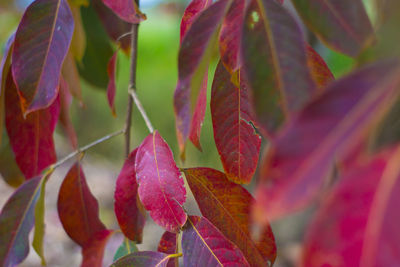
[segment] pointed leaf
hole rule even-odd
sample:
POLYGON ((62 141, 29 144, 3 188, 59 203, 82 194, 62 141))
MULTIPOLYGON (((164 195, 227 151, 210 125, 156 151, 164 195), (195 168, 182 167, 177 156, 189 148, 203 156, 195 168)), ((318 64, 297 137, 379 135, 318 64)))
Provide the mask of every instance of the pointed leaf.
POLYGON ((181 227, 186 223, 187 216, 182 207, 186 199, 186 192, 181 174, 173 158, 172 152, 167 144, 156 130, 155 132, 146 137, 139 148, 136 157, 135 167, 137 180, 139 187, 138 189, 139 197, 145 208, 156 223, 163 227, 168 231, 173 232, 178 232, 181 227))
POLYGON ((43 246, 45 230, 45 224, 44 219, 45 221, 44 215, 45 217, 45 192, 46 180, 44 180, 41 184, 40 192, 36 205, 34 213, 35 220, 35 224, 34 236, 32 244, 33 247, 36 252, 41 259, 41 262, 42 266, 46 266, 46 261, 44 255, 44 251, 43 246))
POLYGON ((53 138, 53 134, 58 119, 60 108, 60 102, 58 96, 50 107, 29 113, 24 120, 23 114, 19 105, 20 100, 13 80, 12 73, 9 71, 5 92, 6 122, 6 126, 11 146, 14 152, 16 162, 27 179, 31 178, 41 173, 43 170, 56 161, 56 156, 53 138))
POLYGON ((160 252, 148 251, 141 251, 139 252, 135 252, 121 258, 112 264, 111 267, 124 267, 128 266, 143 267, 166 267, 171 257, 172 259, 171 255, 168 255, 160 252))
POLYGON ((356 56, 366 44, 373 35, 373 31, 362 1, 360 0, 354 0, 350 1, 346 0, 291 0, 307 26, 323 41, 328 45, 338 51, 346 54, 350 56, 356 56))
MULTIPOLYGON (((218 34, 224 17, 230 5, 232 0, 222 0, 214 3, 198 15, 183 38, 179 53, 178 66, 179 77, 174 96, 174 107, 176 118, 176 123, 178 142, 182 155, 184 151, 187 138, 195 133, 200 134, 200 127, 204 117, 204 112, 205 104, 199 106, 204 109, 199 111, 194 124, 196 125, 192 126, 195 112, 199 107, 198 98, 205 93, 201 93, 204 88, 205 78, 208 72, 208 66, 214 49, 217 43, 218 34), (199 115, 202 115, 201 120, 199 115)), ((195 140, 197 138, 190 138, 195 140)))
POLYGON ((57 97, 59 80, 62 64, 69 48, 72 37, 74 26, 72 14, 66 0, 36 0, 27 8, 18 27, 15 37, 15 43, 12 58, 12 71, 19 93, 21 101, 21 107, 25 115, 30 112, 48 107, 57 97))
POLYGON ((400 222, 400 217, 398 211, 398 204, 400 200, 400 168, 399 161, 400 151, 397 147, 395 151, 386 151, 377 156, 367 164, 353 171, 344 177, 334 189, 324 200, 308 230, 306 237, 303 260, 304 266, 344 266, 363 266, 367 267, 378 266, 400 266, 400 256, 399 252, 400 236, 398 226, 400 222))
POLYGON ((98 232, 92 235, 91 237, 85 245, 82 250, 82 262, 81 267, 102 267, 103 257, 105 248, 108 240, 115 232, 111 230, 106 229, 98 232))
POLYGON ((17 265, 25 259, 29 252, 29 234, 33 227, 34 223, 34 211, 41 189, 42 177, 36 177, 27 181, 17 189, 5 204, 0 214, 0 265, 6 267, 17 265))
POLYGON ((114 256, 113 261, 117 261, 120 258, 127 255, 138 251, 138 249, 135 243, 126 238, 125 238, 123 242, 119 248, 117 250, 114 256))
POLYGON ((117 179, 114 197, 115 201, 114 206, 115 213, 120 227, 126 237, 138 243, 142 243, 142 238, 143 230, 146 218, 143 206, 138 197, 138 185, 136 181, 135 162, 137 151, 139 149, 134 149, 125 162, 117 179))
POLYGON ((99 219, 99 210, 97 201, 90 191, 83 172, 79 163, 75 163, 71 168, 65 178, 60 188, 57 204, 58 213, 62 224, 68 236, 82 247, 84 247, 96 233, 105 230, 105 227, 99 219))
POLYGON ((146 19, 146 18, 145 14, 141 13, 138 6, 135 1, 127 0, 103 0, 103 3, 122 19, 126 21, 127 22, 137 24, 146 19))
POLYGON ((277 218, 304 207, 317 196, 325 178, 331 169, 334 159, 340 158, 352 149, 355 144, 365 136, 375 123, 379 121, 397 98, 399 81, 399 64, 395 61, 384 61, 364 68, 342 79, 331 84, 322 95, 311 102, 290 122, 286 126, 274 141, 263 165, 262 175, 262 181, 259 186, 257 194, 259 207, 270 220, 277 218))
POLYGON ((245 14, 244 25, 241 43, 241 49, 243 64, 243 70, 249 85, 249 89, 254 109, 258 122, 266 134, 272 134, 277 130, 288 115, 301 109, 317 91, 307 67, 306 48, 300 28, 287 10, 274 0, 252 0, 249 5, 245 14))
MULTIPOLYGON (((178 252, 177 242, 178 236, 177 234, 166 231, 162 236, 159 242, 159 244, 157 250, 158 252, 162 252, 168 254, 174 254, 178 252)), ((166 267, 173 267, 178 266, 178 258, 174 258, 174 259, 169 261, 169 262, 166 267)))
POLYGON ((3 134, 2 142, 0 145, 0 174, 6 183, 11 186, 16 188, 20 186, 25 180, 25 178, 23 174, 16 163, 14 154, 11 147, 7 134, 5 130, 3 130, 3 134))
POLYGON ((308 66, 310 69, 311 75, 320 92, 324 91, 322 89, 326 87, 330 82, 334 81, 334 77, 332 73, 323 59, 311 46, 307 45, 307 62, 308 66))
POLYGON ((116 114, 114 101, 116 90, 116 66, 118 53, 119 49, 116 49, 116 50, 113 55, 110 59, 108 63, 107 70, 109 80, 107 88, 107 97, 108 103, 111 109, 113 116, 116 117, 116 114))
POLYGON ((213 124, 215 142, 223 165, 228 178, 230 180, 237 183, 249 183, 253 176, 257 166, 261 141, 260 137, 255 131, 252 125, 249 123, 253 121, 248 99, 247 89, 242 82, 241 89, 231 83, 231 76, 220 61, 216 69, 212 87, 211 104, 211 112, 213 124))
POLYGON ((189 4, 185 10, 183 15, 182 18, 180 26, 180 43, 182 43, 183 38, 186 34, 189 28, 190 28, 194 21, 201 12, 212 4, 212 0, 192 0, 189 4))
POLYGON ((205 218, 194 216, 189 216, 187 225, 182 234, 182 243, 183 263, 185 267, 198 266, 250 266, 237 246, 231 242, 213 225, 205 218))
POLYGON ((193 168, 184 170, 187 182, 196 200, 203 215, 215 225, 229 240, 237 245, 242 251, 248 262, 253 266, 265 266, 267 262, 273 263, 276 257, 276 247, 273 234, 270 225, 264 226, 263 233, 264 240, 257 245, 252 239, 250 231, 251 225, 250 213, 254 200, 250 193, 240 185, 230 182, 224 174, 216 170, 205 168, 193 168))

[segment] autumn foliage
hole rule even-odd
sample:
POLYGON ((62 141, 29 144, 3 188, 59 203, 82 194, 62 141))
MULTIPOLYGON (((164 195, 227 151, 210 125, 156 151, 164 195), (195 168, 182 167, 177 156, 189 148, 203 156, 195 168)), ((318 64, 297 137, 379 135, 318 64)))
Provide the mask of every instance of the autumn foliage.
MULTIPOLYGON (((205 167, 179 168, 168 144, 148 121, 149 134, 138 147, 131 150, 115 182, 114 212, 125 240, 114 256, 114 266, 272 266, 277 258, 277 248, 270 222, 315 205, 316 211, 305 236, 299 266, 400 266, 400 217, 398 213, 400 202, 400 136, 393 136, 399 126, 400 66, 398 55, 400 6, 397 0, 371 0, 375 16, 368 16, 362 0, 290 0, 301 21, 296 19, 286 0, 191 0, 182 16, 178 62, 178 77, 173 102, 176 119, 176 134, 182 159, 189 156, 185 152, 188 140, 201 151, 200 135, 207 106, 207 89, 211 90, 210 106, 215 144, 224 170, 217 170, 205 167), (330 49, 355 59, 356 65, 350 72, 336 80, 324 60, 308 42, 304 31, 314 35, 330 49), (134 245, 141 242, 147 215, 164 230, 157 251, 138 251, 134 245), (198 217, 184 207, 189 189, 193 194, 202 215, 198 217), (217 58, 218 63, 211 82, 208 77, 210 65, 217 58), (254 183, 254 192, 249 192, 242 184, 254 183)), ((29 234, 34 229, 33 248, 45 264, 43 241, 45 233, 45 187, 54 170, 69 159, 76 159, 59 188, 57 207, 59 218, 67 235, 82 248, 82 267, 102 266, 104 250, 108 240, 120 229, 109 229, 99 219, 99 206, 86 181, 81 152, 113 136, 125 133, 127 129, 100 139, 87 147, 78 148, 76 134, 69 117, 71 97, 82 102, 80 79, 107 89, 108 104, 115 116, 116 67, 117 53, 121 50, 128 54, 137 40, 127 33, 148 18, 140 11, 139 2, 124 0, 35 0, 26 9, 15 32, 6 43, 0 67, 0 133, 6 132, 1 142, 0 166, 3 179, 16 189, 0 212, 0 265, 7 267, 22 263, 30 251, 29 234), (57 160, 53 136, 57 121, 61 124, 75 152, 66 158, 57 160), (92 16, 99 17, 99 25, 118 48, 114 51, 100 41, 93 43, 95 37, 89 30, 85 36, 82 19, 88 20, 92 16), (108 54, 108 62, 96 61, 96 53, 108 54), (80 14, 82 5, 88 6, 90 11, 80 14)), ((132 79, 127 95, 140 107, 135 91, 135 83, 132 79)), ((144 109, 141 115, 147 120, 144 109)))

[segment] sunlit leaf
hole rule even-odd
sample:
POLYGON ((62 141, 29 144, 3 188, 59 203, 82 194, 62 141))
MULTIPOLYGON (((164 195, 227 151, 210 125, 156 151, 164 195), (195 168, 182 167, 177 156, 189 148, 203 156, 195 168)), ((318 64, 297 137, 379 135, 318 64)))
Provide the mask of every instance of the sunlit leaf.
MULTIPOLYGON (((160 252, 168 254, 173 254, 177 253, 178 248, 177 246, 178 236, 177 234, 166 231, 162 236, 159 242, 158 246, 157 251, 160 252)), ((178 258, 169 261, 169 262, 166 267, 173 267, 178 266, 178 258)))
POLYGON ((137 24, 146 19, 146 18, 145 14, 141 13, 135 1, 131 0, 103 0, 103 3, 111 9, 116 14, 122 19, 126 21, 126 22, 133 23, 137 24))
POLYGON ((228 178, 230 180, 237 183, 249 183, 254 175, 257 166, 261 141, 261 137, 256 133, 251 123, 253 120, 248 100, 247 89, 243 83, 241 83, 240 89, 231 82, 231 76, 220 61, 217 67, 214 78, 211 95, 211 112, 213 124, 215 142, 223 165, 228 178))
POLYGON ((183 179, 179 170, 176 165, 171 151, 168 145, 163 139, 157 131, 146 137, 140 146, 137 152, 135 166, 137 181, 139 185, 138 191, 140 199, 145 209, 149 211, 150 215, 156 223, 163 227, 170 232, 178 232, 181 227, 186 223, 187 216, 182 207, 186 199, 186 192, 183 179))
POLYGON ((14 79, 16 83, 21 101, 21 107, 25 115, 30 112, 48 107, 57 98, 59 81, 62 64, 69 48, 74 28, 74 23, 72 14, 66 0, 36 0, 27 8, 22 18, 15 35, 15 43, 12 58, 12 71, 14 79))
POLYGON ((244 25, 241 43, 241 50, 243 63, 242 67, 247 81, 256 117, 265 134, 273 134, 292 113, 301 109, 311 98, 316 92, 316 87, 311 77, 307 66, 306 49, 302 33, 295 20, 288 11, 274 0, 252 0, 249 5, 245 14, 244 25))
POLYGON ((203 215, 215 225, 227 238, 238 246, 242 251, 248 262, 253 266, 265 266, 268 261, 273 263, 276 256, 276 247, 273 234, 269 225, 265 226, 261 236, 265 237, 262 242, 257 243, 252 240, 250 232, 251 224, 250 213, 254 200, 250 193, 240 185, 230 182, 224 174, 216 170, 205 168, 193 168, 191 169, 184 169, 186 179, 203 215))
POLYGON ((142 242, 143 227, 144 227, 146 216, 143 207, 138 197, 138 185, 136 180, 135 163, 136 155, 138 149, 134 149, 130 154, 126 160, 117 179, 114 197, 115 201, 114 206, 115 213, 120 227, 126 237, 138 243, 142 242))
POLYGON ((257 193, 258 207, 265 216, 272 220, 304 207, 317 196, 326 178, 330 173, 334 159, 340 158, 351 150, 365 136, 375 123, 379 121, 397 98, 399 81, 399 66, 396 61, 384 61, 361 69, 340 80, 331 83, 322 95, 312 101, 290 122, 286 126, 272 144, 264 162, 261 174, 261 181, 257 193))
POLYGON ((248 262, 247 262, 239 248, 231 242, 211 223, 205 218, 194 216, 189 216, 187 224, 182 234, 182 243, 183 263, 185 267, 198 266, 206 266, 210 267, 215 266, 250 266, 248 262))
POLYGON ((5 102, 6 114, 5 119, 7 132, 9 137, 10 143, 15 155, 15 159, 20 169, 27 179, 31 178, 40 174, 43 170, 56 161, 56 156, 53 138, 53 134, 58 118, 60 110, 60 102, 58 96, 50 107, 29 113, 25 119, 19 105, 20 100, 13 80, 12 73, 9 72, 6 85, 5 96, 5 102))
POLYGON ((124 267, 128 266, 141 267, 166 267, 168 263, 168 261, 172 258, 171 255, 168 255, 160 252, 148 251, 141 251, 139 252, 135 252, 123 257, 119 259, 110 266, 113 267, 124 267))

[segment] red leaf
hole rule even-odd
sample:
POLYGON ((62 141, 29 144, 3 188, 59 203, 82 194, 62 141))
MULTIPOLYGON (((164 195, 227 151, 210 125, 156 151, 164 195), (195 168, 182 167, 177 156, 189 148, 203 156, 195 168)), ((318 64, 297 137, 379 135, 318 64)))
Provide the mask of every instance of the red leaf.
POLYGON ((69 87, 68 85, 65 81, 61 75, 60 82, 60 99, 61 105, 60 118, 60 122, 66 133, 71 144, 72 148, 77 149, 78 147, 78 141, 76 133, 73 124, 72 124, 69 112, 72 99, 71 95, 69 92, 69 87))
POLYGON ((111 109, 113 116, 116 117, 115 106, 114 101, 116 90, 116 63, 119 49, 116 49, 116 50, 111 58, 108 63, 107 70, 108 75, 109 79, 107 90, 107 95, 108 103, 111 109))
POLYGON ((189 216, 187 226, 184 230, 182 236, 182 243, 183 263, 185 267, 198 266, 250 266, 237 246, 231 242, 213 225, 205 218, 194 216, 189 216))
POLYGON ((334 80, 334 77, 332 73, 323 59, 311 46, 307 45, 307 62, 308 66, 310 69, 311 75, 320 92, 322 92, 325 87, 334 80))
POLYGON ((127 22, 137 24, 146 19, 146 18, 145 14, 141 13, 135 1, 131 0, 103 0, 103 3, 122 19, 127 22))
POLYGON ((367 267, 378 266, 400 266, 400 236, 398 226, 400 222, 400 217, 398 211, 398 204, 400 200, 400 181, 399 148, 394 151, 381 153, 367 164, 353 171, 344 177, 330 194, 324 200, 311 225, 306 236, 303 258, 304 266, 363 266, 367 267))
POLYGON ((246 258, 252 266, 265 266, 267 261, 273 263, 276 257, 276 247, 273 234, 270 226, 266 225, 263 230, 262 235, 262 241, 256 243, 251 237, 250 229, 251 225, 250 211, 254 200, 250 193, 240 185, 230 182, 224 174, 216 170, 205 168, 193 168, 184 170, 187 182, 199 206, 201 213, 217 227, 229 240, 237 245, 242 251, 246 258))
POLYGON ((396 61, 384 61, 364 68, 338 81, 334 82, 317 98, 307 106, 290 122, 286 126, 273 143, 264 163, 262 174, 262 181, 258 189, 257 197, 260 204, 258 208, 262 209, 270 220, 277 218, 304 207, 317 196, 325 177, 329 175, 334 159, 342 157, 356 145, 358 140, 362 140, 375 123, 379 121, 384 115, 398 95, 399 75, 399 66, 396 61))
POLYGON ((193 22, 201 12, 212 4, 212 0, 192 0, 189 4, 185 10, 183 15, 182 18, 180 26, 180 43, 182 43, 183 38, 186 34, 188 30, 191 26, 193 22))
MULTIPOLYGON (((160 241, 158 247, 157 251, 162 252, 168 254, 173 254, 177 253, 177 238, 178 238, 177 234, 166 231, 162 236, 160 241)), ((171 267, 178 266, 178 258, 173 259, 175 260, 170 260, 168 264, 167 263, 167 267, 171 267)))
POLYGON ((21 107, 25 115, 30 112, 48 107, 57 98, 59 81, 62 64, 69 48, 72 37, 74 26, 72 14, 66 0, 35 0, 27 9, 24 14, 16 32, 14 48, 12 59, 12 71, 21 100, 21 107))
POLYGON ((242 28, 244 16, 245 4, 245 0, 234 0, 231 7, 226 15, 222 25, 220 34, 219 39, 219 47, 221 58, 221 60, 226 68, 230 73, 235 73, 241 65, 239 54, 240 42, 241 42, 242 28))
POLYGON ((69 237, 82 247, 85 247, 93 236, 100 231, 106 230, 99 218, 99 210, 97 201, 90 191, 83 172, 78 162, 71 167, 60 188, 57 205, 59 217, 64 228, 69 237))
POLYGON ((176 118, 177 137, 180 150, 182 155, 184 154, 185 146, 189 134, 194 144, 199 146, 198 141, 205 110, 205 92, 206 82, 205 78, 208 72, 208 66, 214 49, 216 44, 219 31, 223 19, 230 5, 232 0, 222 0, 214 3, 198 15, 183 38, 179 53, 178 66, 179 77, 174 96, 174 107, 176 118))
MULTIPOLYGON (((200 89, 199 95, 198 96, 196 105, 194 110, 192 119, 190 127, 189 139, 195 146, 197 148, 201 151, 202 151, 200 140, 201 129, 202 127, 206 109, 207 101, 207 75, 205 75, 203 79, 203 83, 200 89)), ((180 150, 184 152, 184 148, 180 150)))
POLYGON ((145 208, 156 223, 163 227, 168 231, 173 232, 178 232, 181 227, 186 223, 187 216, 182 207, 186 199, 186 191, 184 186, 184 182, 173 158, 172 152, 167 144, 156 130, 155 132, 146 137, 139 148, 136 157, 135 165, 137 181, 139 185, 138 193, 139 197, 145 208))
POLYGON ((135 252, 125 256, 119 259, 110 266, 113 267, 124 267, 128 266, 143 267, 157 266, 158 267, 166 267, 169 261, 172 257, 171 256, 160 252, 148 251, 138 251, 140 252, 135 252))
POLYGON ((280 127, 287 117, 300 110, 311 98, 316 92, 315 85, 311 77, 307 66, 306 49, 305 44, 301 30, 294 19, 287 10, 274 0, 252 0, 249 5, 245 14, 244 25, 241 43, 241 49, 244 73, 249 86, 249 90, 256 117, 265 134, 271 135, 280 127))
POLYGON ((82 249, 82 262, 81 267, 102 267, 104 251, 106 246, 109 239, 115 232, 111 230, 106 229, 96 233, 92 235, 90 239, 82 249))
POLYGON ((40 194, 41 186, 43 181, 42 177, 36 177, 27 181, 18 188, 8 200, 4 206, 0 214, 0 265, 6 267, 15 266, 23 261, 29 253, 29 234, 32 229, 35 222, 34 213, 37 201, 40 194))
POLYGON ((14 152, 16 162, 27 179, 31 178, 41 173, 43 170, 56 161, 56 156, 53 139, 53 135, 60 111, 60 102, 58 97, 51 106, 45 109, 33 112, 27 115, 25 119, 19 106, 20 100, 12 77, 12 73, 9 71, 5 92, 6 122, 6 126, 11 146, 14 152))
POLYGON ((323 41, 332 48, 351 56, 357 56, 367 43, 373 36, 373 30, 367 14, 365 10, 362 0, 327 0, 323 1, 317 0, 293 0, 292 2, 299 14, 310 29, 323 41))
POLYGON ((257 166, 261 141, 261 137, 256 133, 251 123, 253 120, 250 109, 246 87, 241 83, 241 89, 231 83, 231 76, 220 61, 216 69, 212 87, 211 104, 211 112, 213 124, 215 142, 223 165, 228 178, 230 180, 237 183, 249 183, 253 176, 257 166))
POLYGON ((135 160, 138 149, 134 149, 125 162, 117 179, 114 197, 115 201, 114 204, 114 208, 117 219, 121 229, 125 236, 138 243, 142 243, 142 235, 146 217, 143 207, 138 197, 138 186, 136 181, 135 160))

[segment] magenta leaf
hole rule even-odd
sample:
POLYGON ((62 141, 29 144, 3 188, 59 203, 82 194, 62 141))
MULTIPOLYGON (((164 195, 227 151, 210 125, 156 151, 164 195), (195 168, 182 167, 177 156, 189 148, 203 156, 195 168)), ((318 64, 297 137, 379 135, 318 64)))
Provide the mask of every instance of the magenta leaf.
MULTIPOLYGON (((177 242, 178 236, 177 234, 166 231, 162 236, 159 242, 159 243, 158 247, 156 251, 168 254, 173 254, 177 253, 177 242)), ((168 264, 167 263, 167 267, 173 267, 178 266, 178 258, 174 258, 174 260, 170 260, 168 264)))
POLYGON ((191 26, 193 22, 201 12, 212 4, 212 0, 192 0, 186 8, 182 17, 180 28, 180 42, 182 43, 183 38, 186 34, 188 30, 191 26))
POLYGON ((138 7, 138 6, 134 0, 103 0, 103 3, 122 19, 126 21, 127 22, 137 24, 146 19, 146 18, 145 14, 141 13, 138 7))
POLYGON ((53 103, 57 96, 58 92, 59 79, 62 65, 69 48, 74 28, 74 24, 72 14, 66 0, 36 0, 27 8, 16 31, 14 49, 12 57, 12 71, 14 79, 16 83, 21 101, 21 107, 25 115, 30 112, 48 107, 53 103))
POLYGON ((138 149, 134 149, 125 162, 117 179, 114 197, 115 201, 114 206, 115 213, 120 227, 125 236, 138 243, 142 243, 142 235, 146 217, 143 207, 138 197, 138 185, 136 181, 135 160, 138 149))
POLYGON ((139 185, 138 193, 139 197, 145 208, 156 223, 163 227, 168 231, 173 232, 178 232, 181 227, 186 223, 187 216, 182 206, 185 202, 186 198, 186 192, 183 179, 179 170, 176 165, 171 151, 168 145, 156 130, 144 139, 137 152, 135 165, 137 181, 139 185))
POLYGON ((183 263, 185 267, 198 266, 206 266, 210 267, 215 266, 250 266, 237 246, 231 242, 210 222, 205 217, 190 216, 188 219, 187 225, 182 234, 182 243, 183 263))

